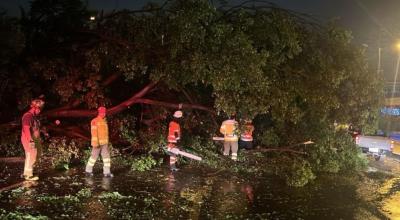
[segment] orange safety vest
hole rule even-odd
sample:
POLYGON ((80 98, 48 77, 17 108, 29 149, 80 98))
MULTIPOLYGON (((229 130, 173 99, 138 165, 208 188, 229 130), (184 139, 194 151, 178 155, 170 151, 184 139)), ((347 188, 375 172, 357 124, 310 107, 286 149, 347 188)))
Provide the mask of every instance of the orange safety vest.
POLYGON ((225 120, 222 124, 220 128, 220 131, 223 135, 224 133, 224 141, 238 141, 238 132, 237 130, 238 126, 238 122, 234 120, 225 120))
POLYGON ((109 139, 108 128, 107 122, 105 118, 95 117, 91 122, 91 146, 96 147, 101 146, 99 145, 104 145, 109 143, 109 139))
POLYGON ((173 121, 172 120, 169 124, 168 137, 168 142, 171 143, 178 143, 176 142, 180 139, 181 133, 180 126, 177 122, 173 121))
POLYGON ((249 124, 244 125, 244 130, 242 134, 241 133, 241 138, 239 138, 243 141, 253 141, 253 137, 252 135, 254 130, 254 126, 253 125, 249 123, 249 124))

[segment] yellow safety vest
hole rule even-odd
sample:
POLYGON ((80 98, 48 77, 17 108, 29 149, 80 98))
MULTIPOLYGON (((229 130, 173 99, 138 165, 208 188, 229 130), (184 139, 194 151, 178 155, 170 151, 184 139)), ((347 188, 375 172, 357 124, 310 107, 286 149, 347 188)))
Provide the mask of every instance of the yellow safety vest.
POLYGON ((237 121, 233 120, 225 120, 222 124, 220 128, 220 131, 223 135, 224 133, 224 141, 238 141, 238 125, 237 121))
POLYGON ((104 145, 109 143, 109 139, 108 128, 107 122, 105 118, 95 117, 91 122, 91 146, 96 147, 101 146, 99 145, 104 145))

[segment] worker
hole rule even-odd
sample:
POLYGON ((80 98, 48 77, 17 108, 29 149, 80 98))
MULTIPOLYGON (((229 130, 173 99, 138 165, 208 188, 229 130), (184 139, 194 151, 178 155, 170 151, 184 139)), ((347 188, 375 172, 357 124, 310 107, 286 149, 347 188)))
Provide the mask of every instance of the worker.
POLYGON ((247 119, 246 119, 243 126, 241 126, 242 130, 239 143, 240 148, 242 148, 248 150, 252 149, 253 145, 253 135, 254 127, 251 120, 247 119))
POLYGON ((37 147, 35 143, 38 143, 40 138, 40 122, 37 117, 40 113, 44 105, 44 101, 41 99, 36 99, 31 102, 30 110, 23 115, 22 119, 21 142, 23 146, 25 155, 25 161, 23 174, 23 178, 28 181, 38 181, 39 177, 33 175, 33 168, 35 164, 37 155, 37 147))
POLYGON ((102 157, 103 163, 103 171, 104 177, 114 177, 110 170, 111 166, 111 162, 109 146, 109 137, 108 126, 106 118, 106 111, 107 111, 105 107, 98 107, 98 116, 91 121, 91 144, 92 148, 91 155, 87 163, 85 171, 87 176, 93 176, 93 167, 100 153, 102 157))
POLYGON ((167 148, 169 156, 170 156, 169 161, 171 171, 176 171, 180 170, 176 167, 177 158, 177 155, 171 152, 172 149, 177 147, 177 145, 181 137, 181 130, 179 122, 183 115, 182 111, 179 110, 174 112, 172 121, 169 123, 168 134, 167 140, 168 142, 167 148))
POLYGON ((223 121, 220 128, 220 132, 224 135, 224 148, 223 155, 225 156, 229 156, 230 151, 231 153, 231 159, 235 161, 237 160, 238 144, 238 123, 235 119, 235 115, 233 113, 230 118, 230 119, 223 121))

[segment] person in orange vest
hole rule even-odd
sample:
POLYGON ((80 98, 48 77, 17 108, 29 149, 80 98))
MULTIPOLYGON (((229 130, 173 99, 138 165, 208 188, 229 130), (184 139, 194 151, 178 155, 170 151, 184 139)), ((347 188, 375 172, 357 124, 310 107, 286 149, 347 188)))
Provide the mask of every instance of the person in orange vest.
POLYGON ((169 124, 167 142, 168 140, 168 146, 167 144, 168 151, 169 157, 170 155, 169 162, 171 171, 176 171, 180 170, 176 167, 177 158, 177 155, 169 151, 172 149, 176 147, 181 137, 181 129, 179 124, 179 120, 183 115, 182 111, 179 110, 174 112, 172 121, 169 124))
POLYGON ((253 141, 253 135, 254 127, 251 120, 247 119, 244 121, 244 125, 242 126, 242 130, 240 138, 239 147, 248 150, 252 149, 253 145, 252 143, 253 141))
POLYGON ((108 126, 106 118, 106 111, 107 111, 105 107, 98 107, 98 116, 91 121, 91 144, 92 148, 91 155, 86 165, 85 172, 87 176, 93 176, 93 167, 100 153, 102 157, 103 163, 103 173, 105 177, 114 177, 110 170, 111 166, 110 152, 108 147, 109 141, 108 126))
POLYGON ((39 177, 33 175, 33 168, 35 164, 37 155, 37 149, 35 145, 35 141, 37 141, 40 137, 40 122, 37 117, 40 113, 44 105, 44 101, 40 99, 36 99, 31 102, 30 110, 23 115, 22 118, 21 142, 23 146, 25 154, 25 161, 23 175, 24 179, 30 181, 35 181, 39 179, 39 177))
POLYGON ((231 153, 231 159, 235 161, 237 160, 238 144, 238 123, 235 119, 235 115, 231 115, 230 119, 223 121, 220 128, 220 132, 224 135, 224 148, 223 155, 225 156, 229 156, 230 151, 231 153))

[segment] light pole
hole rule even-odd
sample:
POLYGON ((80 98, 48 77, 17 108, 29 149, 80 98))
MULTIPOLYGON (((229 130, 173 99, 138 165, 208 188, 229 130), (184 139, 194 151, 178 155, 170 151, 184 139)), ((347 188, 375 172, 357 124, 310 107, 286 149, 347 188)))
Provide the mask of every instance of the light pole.
POLYGON ((399 41, 396 45, 397 57, 396 68, 394 78, 394 83, 392 93, 392 98, 393 98, 396 91, 396 87, 398 75, 400 60, 400 43, 399 41))
POLYGON ((379 75, 381 71, 381 52, 382 48, 380 46, 378 49, 378 59, 377 72, 378 76, 379 75))

